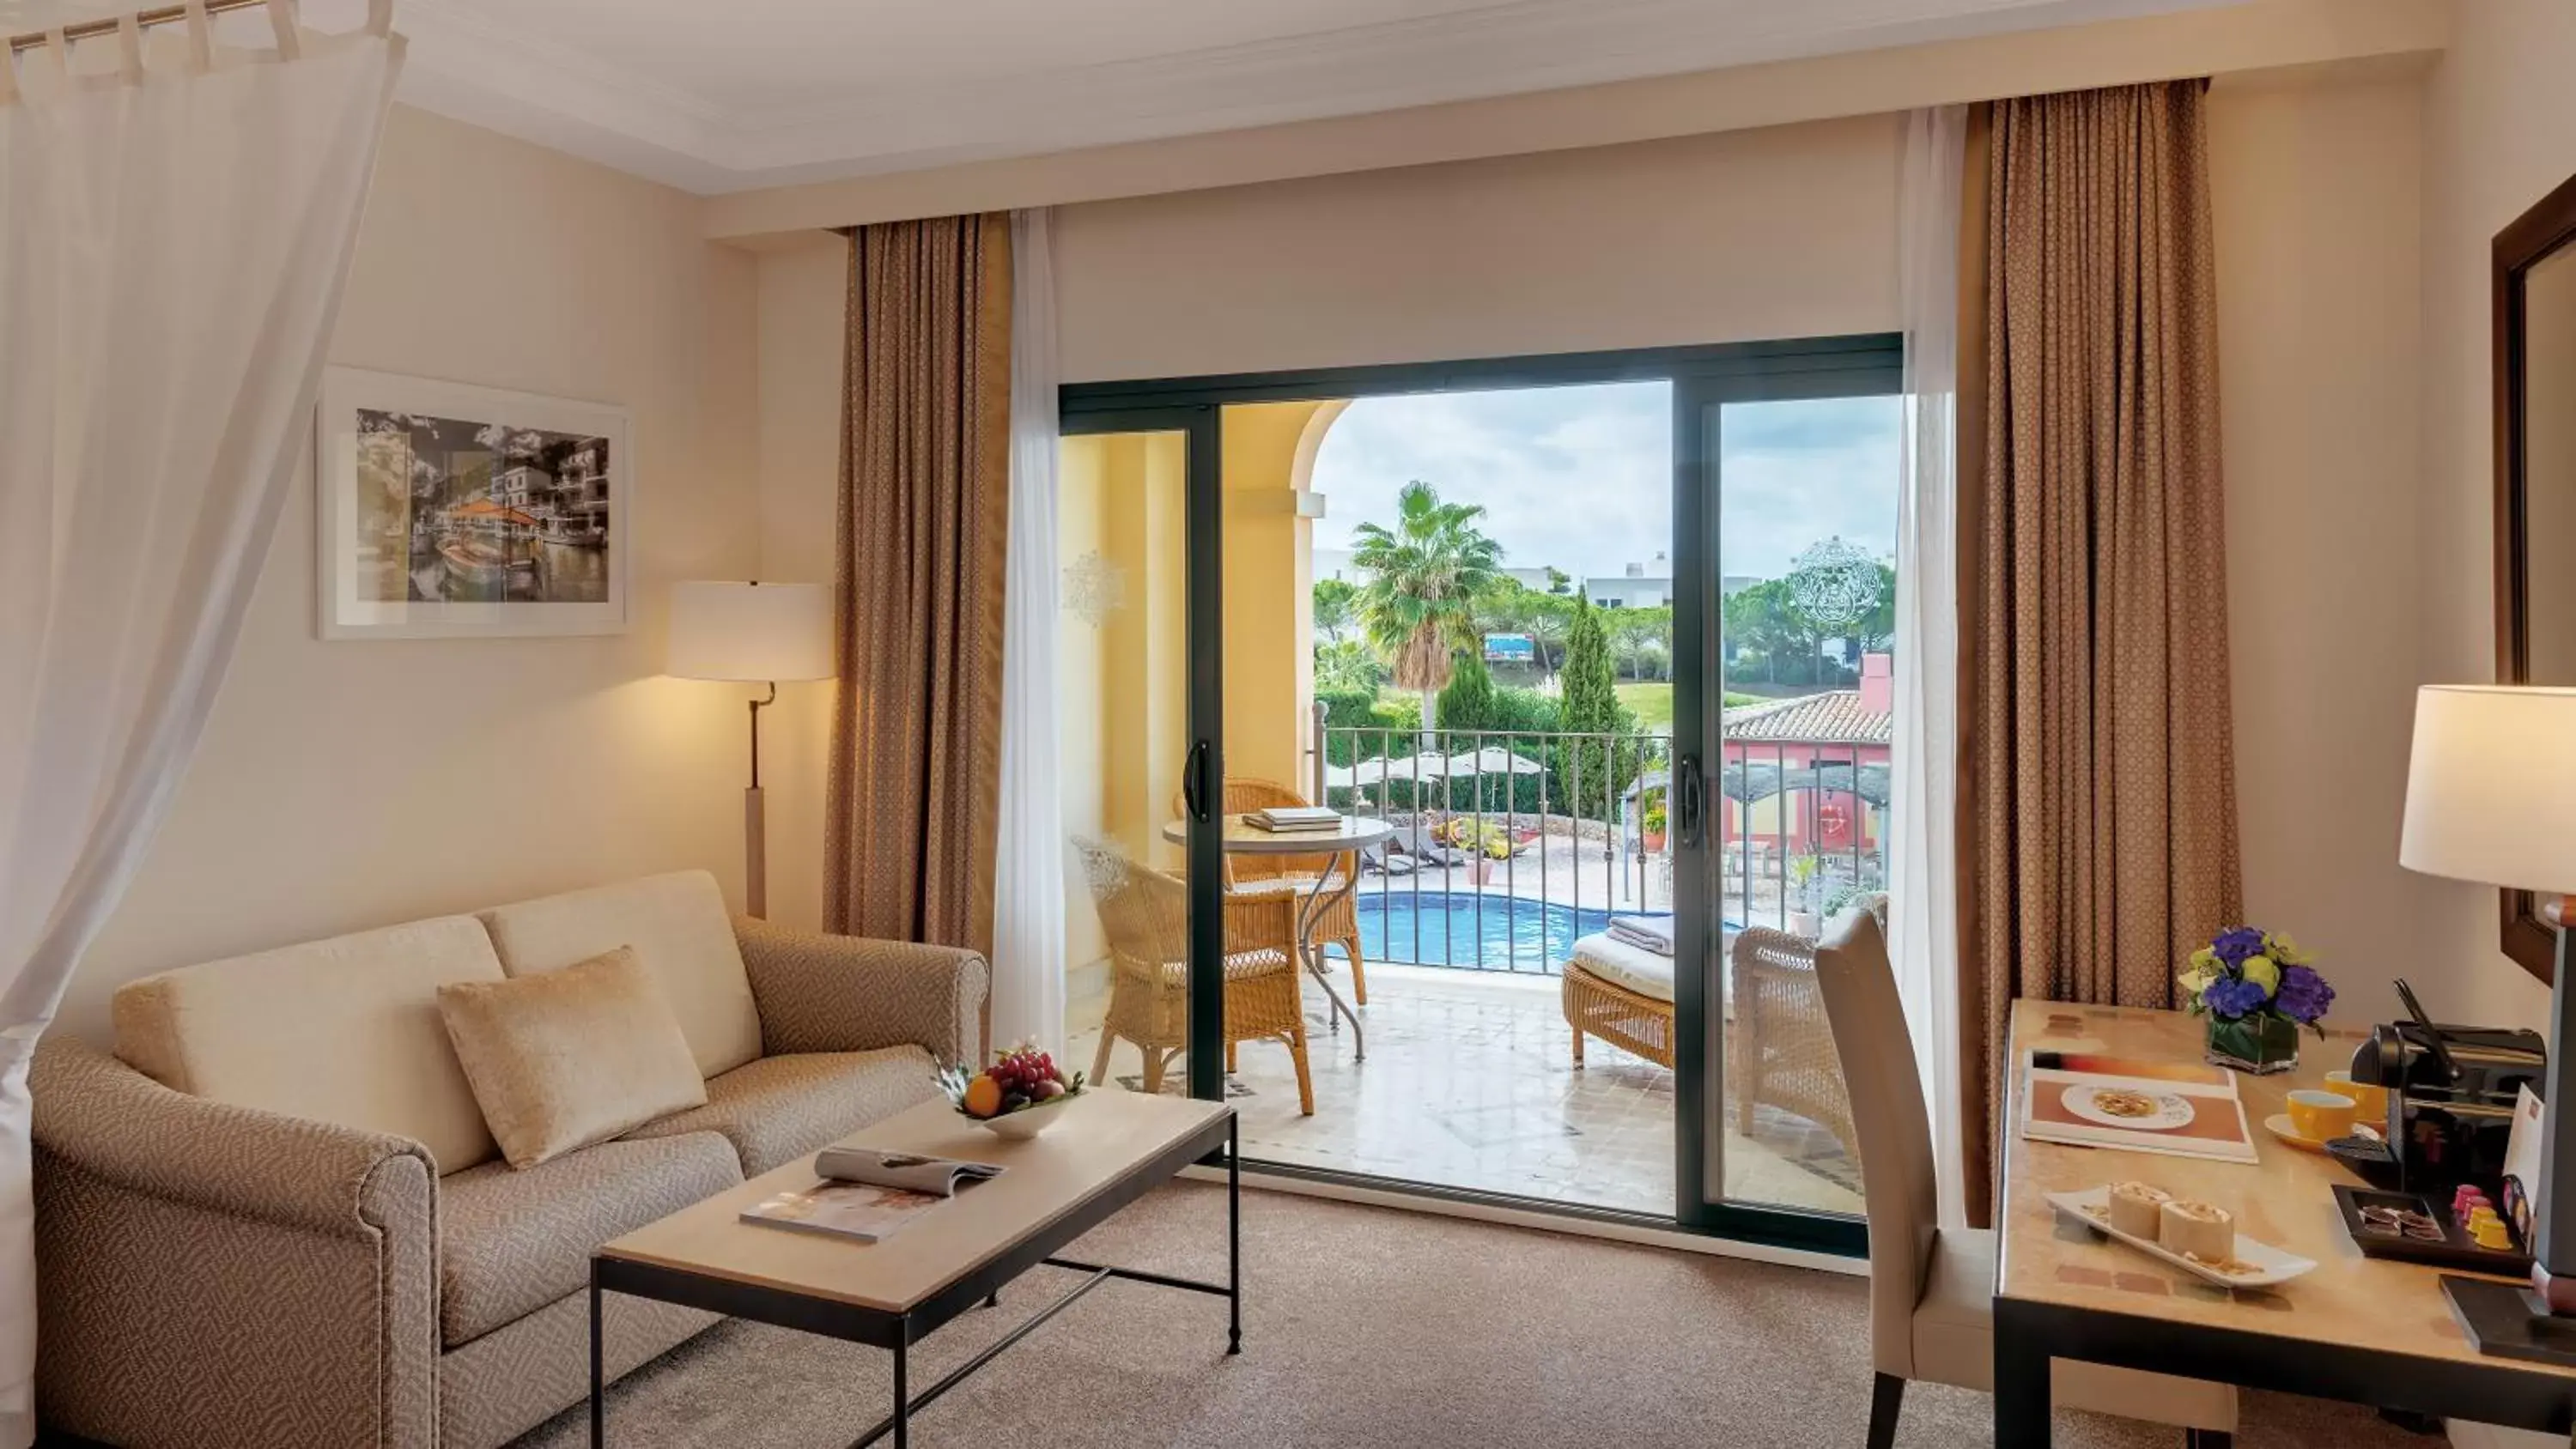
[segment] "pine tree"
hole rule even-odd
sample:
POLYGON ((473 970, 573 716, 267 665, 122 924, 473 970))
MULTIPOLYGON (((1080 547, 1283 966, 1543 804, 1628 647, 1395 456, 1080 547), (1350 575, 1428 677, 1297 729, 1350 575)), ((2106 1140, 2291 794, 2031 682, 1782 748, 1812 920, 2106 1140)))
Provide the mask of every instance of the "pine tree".
MULTIPOLYGON (((1627 733, 1632 724, 1616 693, 1612 654, 1598 613, 1585 595, 1578 592, 1562 670, 1559 727, 1569 734, 1611 735, 1627 733)), ((1634 751, 1599 740, 1560 743, 1557 764, 1559 780, 1572 814, 1606 819, 1626 780, 1613 777, 1632 772, 1634 751)))

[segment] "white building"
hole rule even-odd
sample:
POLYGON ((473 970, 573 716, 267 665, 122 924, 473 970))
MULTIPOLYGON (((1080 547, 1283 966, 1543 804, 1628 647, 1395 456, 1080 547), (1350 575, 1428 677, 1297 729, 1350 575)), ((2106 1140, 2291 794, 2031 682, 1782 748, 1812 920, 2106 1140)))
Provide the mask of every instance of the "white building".
POLYGON ((1669 606, 1673 593, 1670 563, 1666 554, 1658 551, 1650 563, 1628 563, 1620 575, 1586 577, 1582 582, 1585 591, 1595 606, 1614 608, 1655 608, 1669 606))

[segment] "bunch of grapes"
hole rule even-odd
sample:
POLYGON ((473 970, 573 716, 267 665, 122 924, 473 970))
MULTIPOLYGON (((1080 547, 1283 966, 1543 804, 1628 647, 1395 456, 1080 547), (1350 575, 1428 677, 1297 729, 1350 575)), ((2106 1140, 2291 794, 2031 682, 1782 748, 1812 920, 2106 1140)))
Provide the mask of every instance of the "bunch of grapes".
POLYGON ((986 1073, 1003 1089, 1003 1111, 1009 1111, 1028 1104, 1047 1101, 1064 1094, 1069 1088, 1048 1053, 1031 1047, 1023 1047, 1003 1055, 986 1073))

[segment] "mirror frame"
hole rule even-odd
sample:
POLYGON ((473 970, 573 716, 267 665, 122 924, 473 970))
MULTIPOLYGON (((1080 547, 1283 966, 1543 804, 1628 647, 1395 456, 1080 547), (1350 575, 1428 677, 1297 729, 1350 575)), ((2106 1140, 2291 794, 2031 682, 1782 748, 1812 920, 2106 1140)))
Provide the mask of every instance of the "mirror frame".
MULTIPOLYGON (((2492 244, 2493 296, 2495 678, 2500 683, 2529 684, 2529 590, 2530 546, 2526 492, 2526 375, 2525 277, 2531 268, 2576 240, 2576 177, 2572 177, 2498 233, 2492 244)), ((2541 918, 2532 892, 2501 889, 2499 895, 2500 949, 2545 984, 2553 980, 2557 930, 2541 918)))

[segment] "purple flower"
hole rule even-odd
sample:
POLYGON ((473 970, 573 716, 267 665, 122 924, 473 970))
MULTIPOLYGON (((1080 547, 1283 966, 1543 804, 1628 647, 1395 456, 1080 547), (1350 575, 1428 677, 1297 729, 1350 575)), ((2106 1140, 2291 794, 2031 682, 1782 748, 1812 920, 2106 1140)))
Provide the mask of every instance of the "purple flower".
POLYGON ((2314 1026, 2328 1010, 2335 996, 2333 988, 2317 973, 2307 966, 2293 965, 2284 968, 2275 1000, 2278 1009, 2303 1025, 2314 1026))
POLYGON ((2264 1007, 2270 998, 2262 985, 2234 976, 2224 976, 2209 985, 2202 993, 2202 1002, 2213 1014, 2223 1019, 2235 1019, 2264 1007))
POLYGON ((2265 938, 2262 931, 2248 927, 2236 927, 2220 933, 2212 942, 2212 951, 2230 968, 2238 967, 2244 960, 2263 951, 2265 938))

